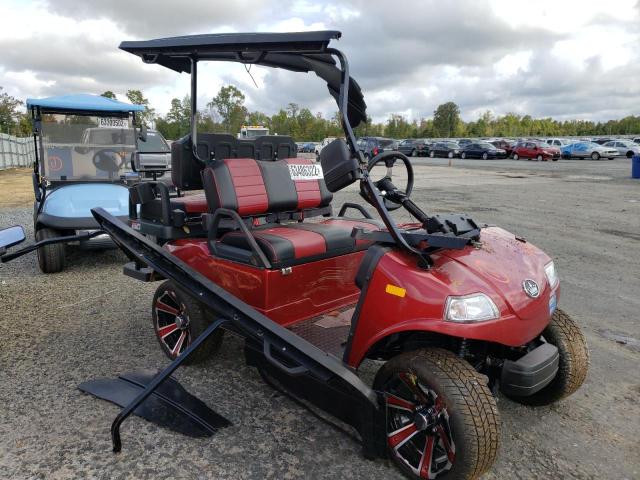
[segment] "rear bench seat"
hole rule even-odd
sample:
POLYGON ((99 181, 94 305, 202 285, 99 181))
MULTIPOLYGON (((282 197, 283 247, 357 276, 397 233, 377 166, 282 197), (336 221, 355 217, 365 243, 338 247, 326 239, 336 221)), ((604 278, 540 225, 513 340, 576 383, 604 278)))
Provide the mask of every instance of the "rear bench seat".
MULTIPOLYGON (((333 195, 328 191, 315 163, 310 160, 298 158, 265 162, 250 159, 225 159, 203 170, 203 184, 210 211, 214 212, 220 208, 233 210, 243 217, 252 217, 277 213, 329 207, 333 195)), ((358 227, 371 231, 381 229, 381 223, 368 219, 351 219, 339 217, 315 222, 270 223, 252 228, 251 234, 273 268, 282 268, 346 254, 367 248, 369 244, 365 242, 356 242, 351 235, 353 228, 358 227)), ((210 239, 210 248, 215 256, 256 264, 247 235, 239 230, 223 233, 219 238, 210 239)))
MULTIPOLYGON (((262 136, 250 141, 239 140, 229 134, 200 133, 198 137, 197 148, 198 156, 205 161, 219 161, 229 158, 236 158, 240 161, 245 161, 242 157, 253 158, 265 161, 293 157, 297 154, 293 140, 287 136, 262 136)), ((191 143, 191 137, 188 135, 172 143, 172 182, 179 189, 183 191, 197 190, 202 189, 201 170, 201 164, 193 158, 191 143)), ((171 226, 179 227, 184 223, 192 224, 200 221, 200 215, 208 211, 206 198, 204 193, 200 194, 170 198, 171 226)), ((140 209, 140 219, 153 224, 162 224, 162 204, 159 197, 142 203, 140 209)))

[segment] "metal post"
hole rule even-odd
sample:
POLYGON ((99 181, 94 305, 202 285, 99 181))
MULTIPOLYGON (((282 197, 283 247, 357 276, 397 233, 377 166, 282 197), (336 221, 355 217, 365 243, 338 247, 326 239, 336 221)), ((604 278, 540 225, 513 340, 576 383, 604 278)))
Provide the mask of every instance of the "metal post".
POLYGON ((120 427, 124 420, 156 390, 197 348, 217 329, 227 322, 227 319, 222 318, 215 321, 180 355, 174 360, 148 384, 144 390, 128 405, 118 414, 111 426, 111 431, 113 450, 116 453, 120 452, 122 447, 120 432, 120 427))

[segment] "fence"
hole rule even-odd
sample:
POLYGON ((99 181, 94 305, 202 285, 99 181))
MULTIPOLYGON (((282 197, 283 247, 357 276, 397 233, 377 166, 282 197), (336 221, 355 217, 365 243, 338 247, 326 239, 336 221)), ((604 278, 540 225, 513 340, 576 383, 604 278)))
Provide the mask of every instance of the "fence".
POLYGON ((0 170, 9 168, 20 167, 28 167, 32 165, 35 159, 33 137, 24 137, 22 138, 0 133, 0 170))

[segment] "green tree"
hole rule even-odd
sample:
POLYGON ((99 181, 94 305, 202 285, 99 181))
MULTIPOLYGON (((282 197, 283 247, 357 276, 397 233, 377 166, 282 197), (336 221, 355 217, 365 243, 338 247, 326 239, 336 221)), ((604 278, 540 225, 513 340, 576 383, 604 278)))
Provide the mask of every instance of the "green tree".
POLYGON ((460 117, 460 112, 459 107, 452 101, 439 105, 434 112, 434 116, 433 123, 435 131, 439 137, 450 137, 455 136, 461 122, 460 117))
POLYGON ((16 130, 22 114, 18 109, 23 103, 23 102, 11 96, 5 92, 1 92, 4 88, 0 86, 0 132, 7 133, 18 133, 16 130))
POLYGON ((153 120, 155 116, 155 109, 150 107, 149 99, 145 98, 140 90, 128 90, 126 93, 127 98, 132 104, 145 106, 145 110, 142 112, 138 112, 137 115, 143 124, 149 125, 153 120))
POLYGON ((248 113, 244 105, 245 96, 239 89, 231 85, 222 87, 216 96, 207 105, 207 107, 216 109, 222 120, 222 124, 226 131, 230 133, 237 133, 240 129, 241 125, 244 123, 248 113))
POLYGON ((116 96, 112 91, 108 90, 101 94, 102 97, 104 97, 112 99, 116 99, 116 96))

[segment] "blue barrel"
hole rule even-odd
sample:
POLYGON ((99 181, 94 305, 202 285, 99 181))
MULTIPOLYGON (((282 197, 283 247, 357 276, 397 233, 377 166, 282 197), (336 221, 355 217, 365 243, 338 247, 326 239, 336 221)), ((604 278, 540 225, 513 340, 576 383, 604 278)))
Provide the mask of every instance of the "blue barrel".
POLYGON ((640 179, 640 155, 634 155, 632 158, 632 168, 631 177, 635 179, 640 179))

